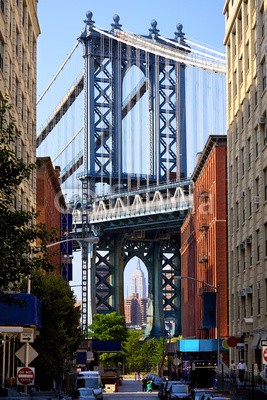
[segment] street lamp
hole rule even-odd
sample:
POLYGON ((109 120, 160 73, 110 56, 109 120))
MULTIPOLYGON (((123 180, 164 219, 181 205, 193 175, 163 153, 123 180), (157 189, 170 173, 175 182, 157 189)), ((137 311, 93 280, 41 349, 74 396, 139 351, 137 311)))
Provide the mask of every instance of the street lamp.
POLYGON ((163 332, 162 339, 163 337, 162 354, 162 360, 161 364, 159 368, 159 376, 162 376, 164 371, 164 364, 166 355, 168 350, 169 344, 171 341, 171 337, 172 337, 171 333, 171 329, 168 325, 168 329, 166 329, 165 321, 166 323, 168 320, 168 316, 167 318, 163 318, 158 316, 152 315, 147 314, 147 317, 150 318, 157 319, 164 322, 163 328, 161 328, 163 332), (165 348, 164 344, 165 334, 165 330, 167 333, 167 339, 169 339, 167 343, 167 347, 165 348))
POLYGON ((51 243, 46 245, 46 248, 49 248, 57 245, 60 244, 73 241, 82 242, 86 243, 97 244, 99 241, 99 237, 89 237, 85 238, 71 238, 65 239, 55 242, 51 243))
POLYGON ((216 290, 217 294, 216 306, 217 310, 217 316, 216 320, 217 330, 217 366, 218 371, 219 373, 221 364, 220 353, 220 288, 218 285, 216 286, 190 276, 174 276, 173 279, 179 280, 186 279, 201 283, 203 285, 207 287, 209 287, 216 290))

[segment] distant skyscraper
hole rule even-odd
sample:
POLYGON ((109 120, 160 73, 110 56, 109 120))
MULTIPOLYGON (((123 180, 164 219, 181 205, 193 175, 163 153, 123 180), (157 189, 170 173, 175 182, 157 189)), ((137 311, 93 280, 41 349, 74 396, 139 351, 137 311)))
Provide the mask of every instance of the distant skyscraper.
POLYGON ((144 273, 141 268, 140 262, 139 258, 138 260, 137 267, 135 272, 134 272, 132 276, 131 287, 131 291, 130 295, 137 294, 140 299, 144 299, 147 297, 146 294, 146 279, 144 273))
POLYGON ((138 326, 143 326, 146 322, 147 305, 146 284, 146 279, 144 273, 141 268, 140 261, 138 258, 137 266, 132 276, 131 283, 130 296, 129 298, 127 292, 127 297, 124 302, 125 312, 125 317, 127 325, 138 326))

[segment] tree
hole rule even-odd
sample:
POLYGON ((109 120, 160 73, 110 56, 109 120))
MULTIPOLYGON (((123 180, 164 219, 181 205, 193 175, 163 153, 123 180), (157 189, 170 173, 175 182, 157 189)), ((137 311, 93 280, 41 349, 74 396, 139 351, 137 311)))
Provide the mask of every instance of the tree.
POLYGON ((72 291, 65 280, 54 272, 45 275, 40 271, 33 273, 32 280, 32 292, 36 297, 42 301, 42 314, 43 326, 39 335, 35 341, 34 346, 39 355, 32 365, 36 367, 36 379, 42 389, 51 389, 53 380, 60 384, 63 374, 69 373, 69 366, 66 360, 73 360, 73 355, 81 342, 82 336, 80 326, 80 308, 75 306, 75 299, 72 291))
POLYGON ((43 225, 36 226, 35 221, 36 213, 31 211, 16 210, 14 206, 16 193, 21 183, 29 178, 35 166, 34 164, 25 164, 23 160, 17 157, 15 150, 15 142, 20 135, 9 115, 10 106, 7 100, 3 100, 0 105, 0 224, 1 228, 0 233, 0 256, 1 260, 0 281, 0 294, 12 287, 14 290, 18 285, 21 277, 30 275, 34 270, 41 267, 47 270, 51 270, 53 268, 49 260, 49 255, 46 249, 46 243, 54 239, 54 232, 48 234, 43 225), (38 238, 41 243, 42 257, 33 254, 33 245, 38 238))
POLYGON ((93 317, 93 323, 88 327, 89 331, 89 335, 90 335, 94 338, 101 340, 118 340, 125 341, 127 337, 127 331, 125 323, 125 316, 119 316, 115 313, 117 312, 113 312, 109 314, 95 314, 93 317))
POLYGON ((157 371, 158 365, 162 362, 163 356, 163 349, 165 344, 165 340, 163 338, 159 339, 152 338, 144 340, 143 332, 139 331, 134 331, 130 330, 127 340, 123 344, 123 353, 125 361, 125 366, 128 372, 139 371, 157 371))
MULTIPOLYGON (((109 314, 95 314, 93 317, 93 323, 88 327, 89 331, 89 335, 93 338, 98 339, 102 341, 111 340, 118 340, 123 342, 127 339, 128 334, 125 322, 125 316, 119 316, 115 313, 117 312, 113 312, 109 314)), ((95 357, 98 363, 104 366, 109 368, 116 367, 121 364, 121 356, 117 353, 107 353, 103 352, 102 354, 96 354, 95 357)))

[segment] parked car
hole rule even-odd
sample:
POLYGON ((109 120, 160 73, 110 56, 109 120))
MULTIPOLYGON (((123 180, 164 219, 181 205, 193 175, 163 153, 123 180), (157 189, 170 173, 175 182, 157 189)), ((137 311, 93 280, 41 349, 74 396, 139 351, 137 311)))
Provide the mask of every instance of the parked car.
POLYGON ((192 399, 189 385, 180 383, 179 384, 171 385, 168 395, 168 400, 183 399, 192 399))
POLYGON ((195 400, 201 400, 205 399, 205 395, 207 398, 209 395, 217 393, 218 392, 214 389, 208 388, 194 388, 191 392, 192 399, 195 400))
POLYGON ((169 391, 171 386, 176 384, 180 384, 182 382, 177 381, 167 380, 162 383, 158 390, 158 396, 160 399, 167 400, 169 391))
POLYGON ((159 389, 163 383, 164 384, 166 382, 165 378, 158 376, 154 376, 156 377, 152 378, 152 385, 153 389, 159 389))
POLYGON ((96 395, 94 394, 94 390, 89 388, 80 388, 75 390, 73 395, 73 399, 78 400, 96 400, 96 395))

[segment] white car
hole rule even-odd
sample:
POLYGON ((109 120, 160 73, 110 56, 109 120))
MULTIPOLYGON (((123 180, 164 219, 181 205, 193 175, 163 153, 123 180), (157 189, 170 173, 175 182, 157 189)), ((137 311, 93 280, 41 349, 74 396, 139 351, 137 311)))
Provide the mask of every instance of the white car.
POLYGON ((96 400, 96 395, 94 394, 94 390, 89 388, 78 388, 80 389, 76 389, 74 398, 78 400, 96 400))

